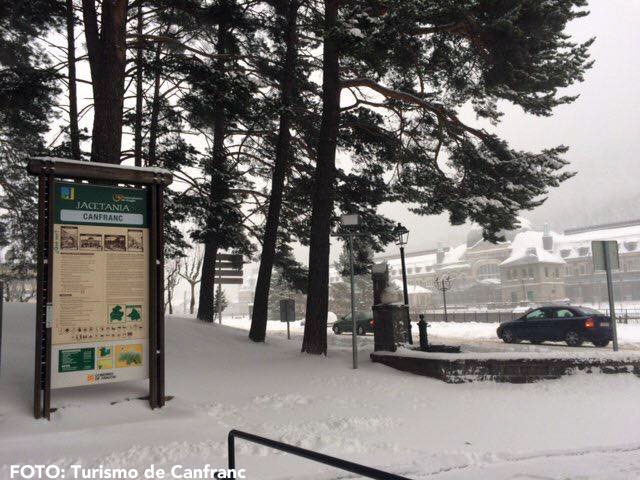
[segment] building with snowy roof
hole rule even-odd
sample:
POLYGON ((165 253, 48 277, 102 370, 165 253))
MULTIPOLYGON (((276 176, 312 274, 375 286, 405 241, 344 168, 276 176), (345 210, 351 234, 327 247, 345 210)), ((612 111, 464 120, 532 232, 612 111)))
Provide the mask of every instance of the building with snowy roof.
MULTIPOLYGON (((591 254, 591 240, 617 240, 619 244, 621 269, 614 273, 614 286, 618 300, 640 300, 640 220, 571 229, 561 233, 554 232, 546 226, 542 231, 534 229, 528 222, 521 220, 519 229, 504 233, 506 241, 495 244, 484 241, 480 227, 471 228, 465 243, 454 246, 440 246, 435 249, 406 253, 408 284, 430 289, 430 296, 425 303, 438 307, 441 303, 440 294, 433 286, 436 279, 446 275, 452 280, 452 289, 448 293, 448 303, 463 305, 514 304, 525 302, 555 302, 568 299, 576 303, 596 303, 606 301, 606 282, 603 272, 594 272, 591 254)), ((399 255, 376 256, 376 261, 388 261, 391 278, 395 281, 402 281, 399 255)))

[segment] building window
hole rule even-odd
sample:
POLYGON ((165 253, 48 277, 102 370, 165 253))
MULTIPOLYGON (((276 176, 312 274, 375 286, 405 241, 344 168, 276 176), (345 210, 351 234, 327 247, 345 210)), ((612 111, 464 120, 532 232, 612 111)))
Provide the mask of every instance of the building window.
POLYGON ((580 247, 578 250, 579 256, 588 256, 589 254, 589 248, 587 247, 580 247))
POLYGON ((534 271, 533 267, 529 267, 528 270, 528 272, 529 278, 533 279, 534 277, 534 271))
POLYGON ((555 268, 554 274, 555 278, 559 278, 559 268, 555 268))
POLYGON ((508 280, 511 280, 512 278, 512 273, 511 269, 508 269, 507 272, 507 276, 508 280))
POLYGON ((566 258, 570 255, 571 251, 570 249, 562 249, 560 252, 562 258, 566 258))
POLYGON ((545 278, 549 278, 549 272, 548 267, 545 267, 544 270, 545 274, 545 278))
POLYGON ((534 301, 535 297, 534 291, 527 291, 527 299, 530 301, 534 301))
POLYGON ((486 265, 482 265, 478 268, 477 273, 477 279, 499 278, 499 272, 497 264, 488 264, 486 265))

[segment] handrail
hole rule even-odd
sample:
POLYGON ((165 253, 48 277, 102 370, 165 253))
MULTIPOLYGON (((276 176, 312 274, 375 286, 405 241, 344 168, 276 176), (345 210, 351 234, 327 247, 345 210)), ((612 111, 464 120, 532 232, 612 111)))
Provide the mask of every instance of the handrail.
POLYGON ((284 443, 237 430, 231 430, 228 435, 228 465, 230 472, 236 468, 235 455, 235 437, 288 453, 349 472, 365 477, 377 480, 412 480, 405 477, 397 475, 334 457, 284 443))

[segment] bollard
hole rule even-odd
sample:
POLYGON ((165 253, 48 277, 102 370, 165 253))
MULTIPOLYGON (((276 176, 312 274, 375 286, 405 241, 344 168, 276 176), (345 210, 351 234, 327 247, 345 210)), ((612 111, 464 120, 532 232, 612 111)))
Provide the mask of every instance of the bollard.
POLYGON ((427 324, 427 323, 424 319, 424 314, 419 314, 420 319, 418 324, 420 343, 420 350, 425 351, 429 350, 428 349, 427 324))

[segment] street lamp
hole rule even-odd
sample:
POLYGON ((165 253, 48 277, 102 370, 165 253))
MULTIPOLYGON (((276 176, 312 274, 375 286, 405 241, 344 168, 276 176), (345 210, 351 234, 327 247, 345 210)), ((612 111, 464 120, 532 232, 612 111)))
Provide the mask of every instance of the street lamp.
POLYGON ((452 284, 450 276, 446 275, 441 277, 437 276, 434 281, 434 285, 437 290, 441 291, 443 295, 444 317, 446 323, 448 320, 447 311, 446 296, 446 292, 452 288, 452 284))
MULTIPOLYGON (((409 302, 406 270, 404 246, 408 243, 409 230, 400 223, 398 223, 394 229, 393 233, 396 239, 396 244, 400 247, 403 288, 403 300, 408 310, 409 308, 409 302)), ((412 344, 411 323, 410 316, 407 327, 408 331, 407 338, 409 344, 412 344)))
POLYGON ((357 228, 360 224, 360 216, 357 214, 346 214, 341 216, 341 231, 339 236, 346 236, 348 239, 349 252, 350 274, 351 300, 352 339, 353 368, 358 369, 357 352, 357 331, 355 309, 354 276, 353 253, 353 236, 357 228))

